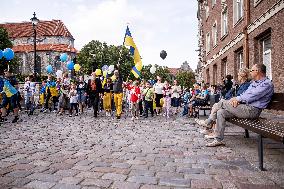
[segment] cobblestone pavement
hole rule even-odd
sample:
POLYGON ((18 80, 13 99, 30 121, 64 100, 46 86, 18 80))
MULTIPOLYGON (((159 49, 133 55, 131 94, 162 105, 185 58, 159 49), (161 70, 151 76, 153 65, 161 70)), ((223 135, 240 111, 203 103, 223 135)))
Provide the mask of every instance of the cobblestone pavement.
POLYGON ((104 117, 92 118, 91 113, 87 116, 71 117, 58 117, 53 114, 43 114, 29 118, 23 117, 24 121, 14 125, 6 123, 0 127, 0 189, 12 188, 17 189, 21 188, 60 189, 83 189, 110 188, 133 189, 202 188, 267 188, 271 189, 284 187, 284 145, 265 139, 265 167, 269 170, 262 172, 257 169, 257 136, 251 133, 251 138, 247 139, 243 138, 243 130, 235 126, 229 126, 226 133, 226 147, 208 148, 204 147, 206 142, 194 121, 187 118, 167 119, 160 117, 131 121, 129 117, 118 120, 104 117))

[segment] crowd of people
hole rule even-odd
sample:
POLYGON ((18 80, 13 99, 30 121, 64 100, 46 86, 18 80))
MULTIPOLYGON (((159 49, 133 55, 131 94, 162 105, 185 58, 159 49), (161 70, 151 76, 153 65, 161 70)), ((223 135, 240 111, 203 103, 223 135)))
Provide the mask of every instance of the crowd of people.
POLYGON ((86 111, 86 109, 92 107, 94 117, 102 116, 99 112, 104 112, 107 118, 115 114, 116 118, 120 119, 123 112, 129 112, 133 121, 141 117, 148 118, 149 112, 152 116, 163 116, 167 118, 178 115, 184 116, 195 117, 195 106, 201 106, 208 105, 210 95, 218 96, 208 119, 204 120, 200 120, 196 119, 197 124, 204 127, 200 132, 204 134, 206 139, 214 139, 214 141, 206 145, 211 147, 214 146, 224 145, 225 119, 230 117, 249 118, 255 118, 259 116, 262 110, 267 106, 271 99, 273 92, 273 84, 266 76, 266 67, 262 64, 255 64, 251 70, 244 68, 239 71, 238 76, 238 80, 235 84, 229 75, 223 80, 223 87, 194 84, 192 88, 183 88, 179 86, 177 80, 173 81, 172 85, 167 81, 158 76, 154 84, 150 81, 124 81, 119 70, 119 64, 114 72, 114 76, 102 79, 101 70, 97 70, 91 74, 91 78, 85 82, 83 75, 72 79, 65 73, 62 78, 53 78, 50 74, 47 79, 41 83, 35 82, 32 75, 26 78, 22 91, 19 90, 19 84, 9 70, 6 70, 4 76, 0 77, 1 103, 1 122, 6 122, 8 113, 13 112, 14 114, 13 124, 19 120, 19 109, 31 116, 37 108, 44 113, 54 111, 58 116, 65 115, 67 110, 69 117, 78 116, 86 111))
POLYGON ((0 121, 3 122, 7 120, 7 116, 12 110, 15 116, 12 122, 14 123, 19 120, 19 111, 26 112, 29 116, 33 115, 35 110, 39 109, 43 113, 53 112, 59 115, 65 115, 67 111, 69 116, 78 116, 86 111, 87 108, 93 108, 93 114, 96 118, 100 112, 104 112, 107 117, 111 116, 115 113, 116 118, 120 119, 123 112, 129 112, 132 120, 139 119, 139 117, 147 118, 150 113, 152 117, 161 115, 168 118, 172 115, 178 115, 180 106, 185 103, 183 99, 185 91, 189 91, 192 94, 200 90, 183 90, 178 84, 177 80, 174 80, 172 85, 167 81, 163 81, 158 75, 157 80, 153 85, 152 81, 141 81, 137 80, 133 81, 124 81, 119 71, 119 67, 114 72, 114 76, 102 79, 102 72, 98 69, 92 73, 90 79, 86 80, 81 76, 71 78, 69 74, 63 74, 62 77, 55 78, 51 75, 48 75, 48 78, 40 83, 35 81, 33 75, 28 76, 25 80, 23 87, 19 88, 19 83, 9 70, 5 70, 4 75, 0 80, 0 89, 2 89, 1 117, 0 121), (4 86, 4 82, 8 82, 12 88, 18 92, 10 96, 5 93, 4 86))

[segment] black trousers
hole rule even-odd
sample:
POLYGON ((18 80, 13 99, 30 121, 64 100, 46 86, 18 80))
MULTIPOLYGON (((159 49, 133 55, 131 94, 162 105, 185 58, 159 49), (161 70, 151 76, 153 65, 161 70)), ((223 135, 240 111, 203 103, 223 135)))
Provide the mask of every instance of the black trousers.
POLYGON ((93 105, 94 115, 96 118, 97 116, 97 115, 99 108, 99 103, 100 99, 99 94, 94 94, 90 96, 90 102, 92 107, 93 105))
POLYGON ((154 115, 153 106, 153 101, 148 101, 146 100, 144 101, 145 105, 145 116, 148 117, 148 110, 150 110, 152 117, 154 115))

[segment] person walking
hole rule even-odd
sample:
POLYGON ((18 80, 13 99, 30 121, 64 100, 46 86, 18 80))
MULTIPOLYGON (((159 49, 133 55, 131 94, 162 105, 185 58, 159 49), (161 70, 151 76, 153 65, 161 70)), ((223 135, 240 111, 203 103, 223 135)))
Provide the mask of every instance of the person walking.
POLYGON ((101 96, 102 90, 102 85, 101 81, 99 77, 101 74, 101 72, 98 68, 95 73, 94 71, 92 74, 92 80, 91 78, 88 82, 87 89, 87 93, 89 97, 91 104, 93 107, 94 113, 94 117, 97 117, 98 112, 99 108, 100 94, 101 96))
POLYGON ((122 107, 123 91, 123 79, 121 73, 119 71, 120 66, 121 65, 117 64, 117 70, 114 71, 115 80, 114 78, 113 83, 114 100, 115 105, 116 109, 116 118, 119 119, 121 118, 122 111, 122 107))
POLYGON ((105 82, 103 90, 104 90, 103 102, 103 106, 106 113, 106 116, 109 117, 111 116, 111 111, 112 109, 111 104, 112 100, 113 86, 111 78, 108 77, 106 80, 106 84, 105 82))

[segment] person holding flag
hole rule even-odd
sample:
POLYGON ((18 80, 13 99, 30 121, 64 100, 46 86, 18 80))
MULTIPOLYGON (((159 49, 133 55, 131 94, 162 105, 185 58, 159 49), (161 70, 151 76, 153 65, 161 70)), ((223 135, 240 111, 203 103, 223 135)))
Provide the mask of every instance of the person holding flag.
MULTIPOLYGON (((12 123, 16 123, 19 119, 18 112, 18 98, 19 100, 18 94, 18 90, 12 85, 8 79, 11 78, 9 69, 8 71, 5 71, 5 74, 7 78, 0 77, 0 90, 2 94, 2 98, 1 109, 2 114, 0 120, 2 122, 4 122, 6 120, 7 110, 6 108, 8 104, 10 105, 14 112, 15 117, 12 121, 12 123)), ((16 85, 19 83, 15 82, 15 86, 16 85)))
POLYGON ((142 67, 142 63, 140 55, 138 50, 135 44, 131 34, 128 25, 127 27, 124 40, 124 45, 130 47, 130 53, 133 57, 134 61, 134 66, 131 71, 137 79, 138 78, 139 78, 141 74, 142 67))

